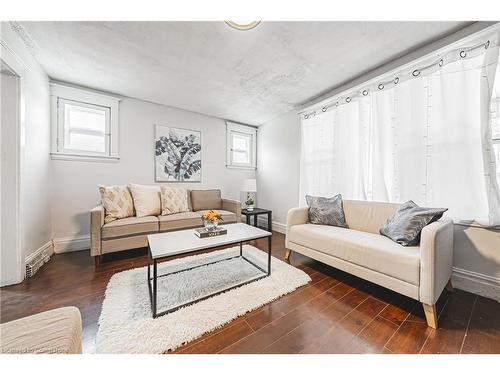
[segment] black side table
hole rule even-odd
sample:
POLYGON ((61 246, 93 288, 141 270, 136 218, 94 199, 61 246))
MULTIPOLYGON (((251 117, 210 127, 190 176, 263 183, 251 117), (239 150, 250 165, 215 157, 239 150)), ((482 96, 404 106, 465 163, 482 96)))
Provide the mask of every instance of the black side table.
POLYGON ((242 209, 240 213, 246 217, 246 224, 250 225, 250 219, 252 215, 253 217, 253 226, 257 227, 257 219, 258 215, 268 214, 267 215, 268 227, 267 231, 272 232, 272 211, 270 210, 258 208, 254 208, 251 212, 246 209, 242 209))

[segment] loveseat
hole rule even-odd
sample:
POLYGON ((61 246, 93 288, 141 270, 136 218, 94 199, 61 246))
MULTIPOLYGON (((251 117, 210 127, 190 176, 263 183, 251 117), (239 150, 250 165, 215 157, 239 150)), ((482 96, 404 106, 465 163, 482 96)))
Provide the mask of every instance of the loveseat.
POLYGON ((203 226, 202 215, 208 210, 216 210, 220 213, 225 224, 239 222, 241 214, 241 206, 239 201, 226 199, 221 199, 221 190, 187 190, 189 211, 165 215, 138 217, 134 216, 120 219, 105 223, 105 217, 106 213, 104 207, 100 205, 92 209, 90 217, 91 223, 91 256, 95 257, 96 267, 99 263, 103 254, 148 246, 147 234, 194 228, 203 226))
POLYGON ((450 279, 452 270, 453 252, 453 224, 451 219, 442 218, 423 227, 419 246, 403 246, 380 234, 379 231, 399 206, 398 204, 349 200, 343 200, 343 209, 348 228, 308 223, 308 207, 292 208, 287 215, 286 238, 285 246, 286 250, 285 258, 288 262, 291 252, 294 251, 417 300, 423 304, 427 322, 430 327, 437 328, 437 317, 435 305, 443 290, 448 284, 451 289, 450 279))

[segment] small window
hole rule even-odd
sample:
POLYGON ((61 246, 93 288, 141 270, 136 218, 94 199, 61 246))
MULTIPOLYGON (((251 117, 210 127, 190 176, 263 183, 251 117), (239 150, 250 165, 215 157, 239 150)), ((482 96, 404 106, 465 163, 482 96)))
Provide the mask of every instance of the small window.
POLYGON ((256 169, 256 137, 257 129, 254 127, 227 122, 227 166, 235 168, 247 168, 256 169))
POLYGON ((118 99, 86 90, 52 84, 53 109, 52 113, 53 135, 52 158, 72 160, 95 160, 118 159, 117 149, 118 129, 118 99))

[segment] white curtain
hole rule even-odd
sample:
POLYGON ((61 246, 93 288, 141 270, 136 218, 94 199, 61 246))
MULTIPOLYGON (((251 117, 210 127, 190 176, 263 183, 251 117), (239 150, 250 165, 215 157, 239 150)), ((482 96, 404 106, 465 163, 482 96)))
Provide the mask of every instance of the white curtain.
POLYGON ((411 199, 421 206, 444 207, 449 208, 448 215, 458 221, 475 221, 485 226, 500 225, 500 193, 496 179, 495 158, 491 137, 489 104, 498 63, 498 47, 491 47, 472 56, 456 60, 385 89, 371 90, 369 94, 302 120, 301 204, 305 194, 330 196, 340 193, 347 199, 363 199, 394 202, 403 202, 411 199))

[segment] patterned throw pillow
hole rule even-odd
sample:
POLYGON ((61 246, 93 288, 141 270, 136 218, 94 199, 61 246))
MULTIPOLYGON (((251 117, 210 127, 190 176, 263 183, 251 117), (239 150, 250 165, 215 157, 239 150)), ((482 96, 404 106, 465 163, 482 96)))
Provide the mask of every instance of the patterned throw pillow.
POLYGON ((134 216, 134 207, 132 198, 128 186, 111 186, 107 187, 99 184, 98 188, 101 195, 101 200, 104 207, 106 215, 104 221, 107 223, 112 221, 118 219, 134 216))
POLYGON ((161 201, 162 211, 161 215, 169 215, 171 214, 190 211, 188 203, 188 193, 186 189, 167 186, 161 186, 161 201))
POLYGON ((448 210, 447 208, 432 208, 420 207, 410 200, 401 205, 392 216, 380 230, 380 234, 381 234, 404 246, 414 246, 419 245, 421 232, 425 226, 441 218, 444 212, 448 210))
POLYGON ((309 214, 309 222, 313 224, 331 225, 346 228, 348 228, 345 218, 342 203, 342 198, 341 193, 331 198, 319 197, 306 195, 306 201, 309 207, 308 216, 309 214))

